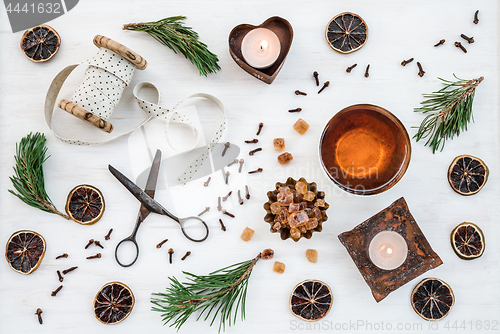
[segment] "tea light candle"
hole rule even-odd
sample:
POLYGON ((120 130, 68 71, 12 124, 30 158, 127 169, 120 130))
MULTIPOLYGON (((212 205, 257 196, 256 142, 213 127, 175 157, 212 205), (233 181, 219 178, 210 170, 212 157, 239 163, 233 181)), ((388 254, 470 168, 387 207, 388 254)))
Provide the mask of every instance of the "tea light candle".
POLYGON ((253 67, 258 69, 262 69, 270 67, 275 63, 279 56, 281 48, 280 41, 276 34, 271 30, 264 28, 256 28, 247 33, 242 40, 241 49, 243 57, 248 64, 253 67))
POLYGON ((389 270, 395 269, 402 265, 405 261, 407 256, 408 248, 407 244, 403 237, 399 233, 392 231, 382 231, 375 236, 370 243, 369 248, 369 256, 374 265, 382 269, 389 270))

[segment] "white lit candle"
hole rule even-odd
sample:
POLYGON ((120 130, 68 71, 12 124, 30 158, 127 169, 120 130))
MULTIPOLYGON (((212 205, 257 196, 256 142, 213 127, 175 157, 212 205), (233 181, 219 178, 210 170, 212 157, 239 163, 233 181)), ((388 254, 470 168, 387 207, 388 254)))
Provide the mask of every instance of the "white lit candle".
POLYGON ((247 33, 242 40, 241 49, 243 57, 248 64, 253 67, 259 69, 264 69, 273 65, 278 58, 281 50, 280 41, 276 34, 271 30, 264 28, 256 28, 247 33))
POLYGON ((376 235, 371 241, 369 247, 369 255, 372 262, 379 268, 387 270, 392 270, 397 268, 405 262, 407 256, 408 248, 407 244, 403 237, 399 233, 392 231, 382 231, 376 235))

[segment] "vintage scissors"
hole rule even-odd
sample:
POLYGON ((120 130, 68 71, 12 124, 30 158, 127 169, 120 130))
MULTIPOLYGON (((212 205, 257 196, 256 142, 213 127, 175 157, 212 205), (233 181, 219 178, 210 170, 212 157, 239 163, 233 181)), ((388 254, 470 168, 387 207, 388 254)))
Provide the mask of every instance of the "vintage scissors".
POLYGON ((159 169, 161 160, 161 151, 157 150, 156 154, 151 167, 146 186, 144 191, 120 172, 110 165, 108 167, 110 171, 136 198, 142 203, 139 212, 135 226, 131 235, 127 237, 118 243, 115 250, 115 258, 118 264, 124 267, 129 267, 135 263, 139 255, 139 248, 136 239, 136 235, 141 224, 151 212, 168 216, 179 224, 182 232, 187 239, 196 242, 201 242, 208 238, 209 233, 209 229, 204 220, 196 216, 181 218, 175 216, 167 210, 154 199, 156 185, 159 173, 159 169), (136 255, 133 261, 128 264, 123 264, 118 258, 118 248, 125 242, 131 242, 135 245, 136 251, 136 255), (188 234, 184 228, 185 223, 190 220, 195 220, 201 223, 205 229, 206 233, 201 239, 195 239, 188 234))

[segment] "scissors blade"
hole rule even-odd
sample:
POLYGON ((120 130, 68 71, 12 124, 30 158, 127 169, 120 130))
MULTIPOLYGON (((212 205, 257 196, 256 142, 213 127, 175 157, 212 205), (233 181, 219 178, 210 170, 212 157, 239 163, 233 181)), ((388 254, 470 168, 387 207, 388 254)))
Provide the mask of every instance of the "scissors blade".
MULTIPOLYGON (((151 212, 162 214, 165 210, 163 207, 144 191, 124 175, 111 165, 107 165, 110 171, 125 187, 127 189, 140 201, 145 208, 151 212)), ((153 172, 153 178, 155 173, 154 171, 155 163, 153 163, 152 169, 150 173, 150 177, 153 172)), ((154 189, 147 189, 151 192, 152 190, 154 196, 154 189)), ((158 158, 157 168, 159 169, 159 160, 158 158)), ((148 182, 146 188, 148 188, 148 184, 150 184, 148 177, 148 182)), ((159 175, 156 171, 156 177, 159 175)), ((150 180, 152 184, 154 179, 150 180)), ((155 179, 153 183, 157 183, 155 179)))
MULTIPOLYGON (((161 159, 161 151, 157 150, 151 167, 144 192, 152 198, 154 198, 157 181, 159 174, 159 170, 161 159)), ((140 207, 139 214, 137 220, 144 221, 151 211, 146 208, 142 202, 140 207)))

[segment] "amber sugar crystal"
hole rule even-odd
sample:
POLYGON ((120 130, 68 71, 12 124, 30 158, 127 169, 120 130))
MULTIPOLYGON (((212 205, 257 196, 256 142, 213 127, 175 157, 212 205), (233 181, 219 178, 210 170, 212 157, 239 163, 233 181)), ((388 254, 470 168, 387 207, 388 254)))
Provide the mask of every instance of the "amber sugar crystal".
POLYGON ((287 152, 280 154, 277 158, 278 162, 283 165, 293 160, 293 155, 288 152, 287 152))
POLYGON ((277 151, 281 151, 285 149, 285 139, 283 138, 275 138, 273 141, 274 149, 277 151))
POLYGON ((293 127, 298 133, 302 135, 306 133, 309 128, 309 124, 301 118, 299 118, 295 124, 294 123, 293 127))
POLYGON ((242 233, 241 235, 241 239, 246 242, 251 240, 254 234, 254 230, 248 227, 246 227, 242 233))
POLYGON ((286 267, 285 264, 278 261, 275 261, 273 267, 273 271, 278 272, 276 273, 283 274, 284 272, 286 267))
POLYGON ((317 263, 318 259, 318 253, 316 249, 307 249, 306 252, 306 258, 307 258, 309 262, 313 263, 317 263))

